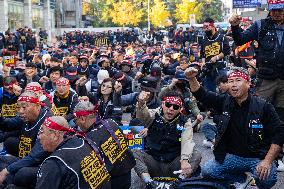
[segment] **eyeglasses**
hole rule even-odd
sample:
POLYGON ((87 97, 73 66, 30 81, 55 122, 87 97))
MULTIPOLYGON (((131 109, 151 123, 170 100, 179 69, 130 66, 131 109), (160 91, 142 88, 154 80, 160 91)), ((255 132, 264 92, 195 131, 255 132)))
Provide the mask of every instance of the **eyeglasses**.
POLYGON ((179 110, 181 107, 180 106, 176 104, 172 104, 168 102, 165 102, 165 106, 168 108, 173 107, 174 110, 179 110))

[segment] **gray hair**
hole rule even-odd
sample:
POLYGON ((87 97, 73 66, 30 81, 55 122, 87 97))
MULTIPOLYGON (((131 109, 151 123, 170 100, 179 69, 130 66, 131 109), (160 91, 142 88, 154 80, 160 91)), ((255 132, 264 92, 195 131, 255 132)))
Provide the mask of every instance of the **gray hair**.
MULTIPOLYGON (((83 111, 93 111, 95 107, 91 102, 87 101, 81 101, 75 106, 74 111, 74 112, 83 111)), ((95 114, 95 113, 90 115, 89 114, 90 118, 94 118, 96 117, 95 114)))
POLYGON ((66 119, 62 116, 54 116, 50 117, 51 120, 56 123, 60 125, 61 126, 65 127, 66 128, 70 128, 70 127, 66 119))
POLYGON ((94 110, 94 106, 91 102, 87 101, 80 101, 76 106, 74 109, 75 112, 80 111, 92 111, 94 110))

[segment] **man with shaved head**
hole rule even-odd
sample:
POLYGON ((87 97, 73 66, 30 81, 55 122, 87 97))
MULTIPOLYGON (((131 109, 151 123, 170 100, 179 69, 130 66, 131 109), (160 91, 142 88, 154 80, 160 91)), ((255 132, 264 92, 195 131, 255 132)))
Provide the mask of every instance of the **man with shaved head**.
POLYGON ((91 102, 81 101, 76 106, 74 110, 75 121, 76 125, 80 127, 87 137, 93 141, 99 146, 103 153, 105 161, 111 165, 109 169, 111 177, 111 184, 113 189, 119 188, 120 189, 129 189, 131 184, 131 170, 135 165, 135 161, 134 157, 130 151, 127 146, 127 142, 122 132, 118 127, 116 123, 112 119, 104 120, 98 119, 97 112, 96 108, 91 102))
POLYGON ((37 169, 30 170, 28 171, 25 167, 37 166, 41 163, 42 157, 45 157, 46 155, 37 139, 39 129, 45 118, 51 116, 51 114, 49 110, 43 106, 42 102, 40 102, 37 96, 34 92, 31 91, 22 93, 17 101, 18 115, 14 118, 7 118, 5 119, 1 118, 0 122, 0 126, 2 129, 4 125, 7 131, 14 131, 14 136, 6 139, 4 143, 4 147, 11 156, 0 156, 0 170, 2 170, 0 173, 0 184, 10 183, 13 180, 21 185, 22 184, 32 185, 31 181, 35 182, 37 169), (11 178, 14 177, 13 179, 6 179, 9 174, 11 178))
POLYGON ((68 135, 69 132, 73 133, 73 129, 69 128, 67 120, 61 116, 52 116, 54 117, 47 118, 42 125, 39 134, 39 139, 42 146, 45 151, 52 153, 49 157, 44 160, 41 166, 38 174, 38 178, 36 186, 37 189, 46 189, 73 188, 92 189, 90 188, 105 189, 110 189, 110 181, 109 183, 110 176, 106 168, 104 161, 95 144, 90 141, 83 138, 79 138, 76 136, 68 135))

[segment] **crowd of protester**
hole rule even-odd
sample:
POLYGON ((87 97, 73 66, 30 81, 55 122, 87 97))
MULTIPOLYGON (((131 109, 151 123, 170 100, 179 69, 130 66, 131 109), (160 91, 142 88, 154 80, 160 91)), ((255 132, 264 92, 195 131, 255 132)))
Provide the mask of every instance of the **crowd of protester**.
MULTIPOLYGON (((1 62, 0 73, 0 102, 1 108, 0 131, 0 142, 4 143, 0 158, 0 184, 5 188, 111 188, 122 189, 131 187, 131 169, 134 169, 147 188, 163 188, 172 187, 163 182, 155 181, 154 177, 198 178, 202 175, 204 180, 198 180, 200 185, 212 183, 217 189, 229 185, 236 188, 243 184, 254 183, 260 188, 271 188, 277 181, 277 171, 284 171, 284 165, 279 154, 282 148, 284 132, 282 107, 281 100, 272 101, 276 97, 283 100, 283 95, 279 91, 267 97, 267 101, 255 96, 265 97, 258 88, 264 86, 265 75, 265 63, 258 65, 264 52, 269 48, 264 46, 266 33, 262 31, 263 41, 249 33, 256 25, 249 20, 233 17, 231 21, 232 26, 225 31, 215 26, 213 19, 207 18, 203 24, 203 36, 198 35, 194 27, 186 28, 170 29, 167 34, 157 31, 146 32, 142 37, 133 31, 102 32, 74 31, 58 36, 56 44, 48 45, 46 31, 40 29, 37 39, 31 28, 21 28, 14 32, 7 31, 0 35, 1 62), (145 126, 139 135, 145 139, 144 151, 127 149, 127 141, 119 125, 145 126), (201 156, 193 140, 194 132, 204 132, 203 146, 212 148, 215 158, 200 166, 201 156), (130 121, 123 119, 123 113, 131 113, 130 121), (251 176, 244 174, 251 171, 251 176)), ((275 11, 272 7, 270 19, 275 20, 275 11)), ((265 86, 270 86, 269 79, 265 86)), ((277 53, 284 54, 281 50, 277 53)))

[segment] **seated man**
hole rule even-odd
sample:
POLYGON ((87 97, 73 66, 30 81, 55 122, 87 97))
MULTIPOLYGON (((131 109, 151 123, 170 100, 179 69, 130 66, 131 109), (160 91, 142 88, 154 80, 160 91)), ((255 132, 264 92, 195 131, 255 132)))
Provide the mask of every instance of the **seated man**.
POLYGON ((86 102, 82 101, 77 104, 74 110, 75 122, 86 135, 86 137, 90 139, 96 143, 101 149, 103 153, 104 158, 110 167, 108 169, 111 176, 111 184, 113 189, 119 188, 120 189, 129 189, 131 185, 131 170, 135 165, 135 160, 131 151, 127 147, 127 142, 122 132, 114 121, 110 119, 106 120, 102 120, 98 119, 95 107, 91 102, 86 102))
POLYGON ((56 82, 56 90, 50 94, 52 97, 53 104, 51 109, 54 115, 59 116, 64 116, 69 122, 73 117, 73 111, 75 107, 78 102, 78 96, 75 91, 71 89, 69 80, 65 78, 61 77, 56 82))
POLYGON ((141 135, 146 136, 145 148, 145 152, 135 149, 134 154, 136 161, 135 172, 142 178, 149 188, 156 187, 159 183, 154 182, 151 177, 176 177, 172 172, 182 170, 183 177, 190 177, 195 173, 199 166, 201 159, 201 155, 194 147, 195 145, 193 141, 193 132, 191 124, 191 120, 185 120, 185 117, 181 113, 183 103, 181 97, 175 92, 169 92, 163 95, 161 108, 155 109, 150 111, 146 105, 147 99, 149 96, 148 92, 143 91, 139 94, 137 106, 137 116, 147 127, 141 135))
POLYGON ((232 69, 228 77, 229 95, 218 94, 204 90, 195 77, 197 74, 197 70, 193 68, 187 69, 185 73, 189 81, 190 87, 193 94, 198 100, 208 106, 213 108, 218 112, 223 112, 219 117, 217 129, 218 129, 214 145, 214 159, 206 163, 202 169, 202 174, 204 178, 223 179, 230 183, 239 182, 244 182, 246 178, 245 172, 251 172, 256 181, 258 188, 263 189, 271 188, 277 182, 277 174, 275 160, 282 148, 284 141, 284 125, 280 120, 273 106, 268 102, 258 97, 252 95, 248 92, 250 87, 250 79, 247 70, 237 67, 232 69))
POLYGON ((40 168, 36 185, 36 189, 55 189, 72 188, 91 189, 95 188, 100 189, 110 189, 110 181, 109 183, 110 176, 107 170, 103 159, 100 154, 96 145, 87 141, 87 140, 66 134, 74 131, 69 126, 66 119, 61 116, 52 116, 54 117, 46 118, 39 132, 39 140, 44 150, 52 154, 44 160, 40 168))
POLYGON ((8 183, 13 180, 16 185, 23 186, 31 186, 36 183, 36 178, 37 168, 32 168, 27 171, 26 167, 35 167, 41 164, 42 159, 46 154, 42 149, 37 137, 39 129, 45 118, 51 116, 51 114, 48 108, 43 107, 36 94, 30 91, 31 92, 25 92, 21 94, 17 101, 18 113, 19 115, 14 118, 5 118, 0 120, 0 127, 5 126, 6 130, 14 132, 13 137, 11 136, 5 140, 4 147, 10 155, 8 156, 0 156, 0 184, 1 186, 4 180, 8 183), (5 178, 9 175, 15 178, 10 180, 5 178))

